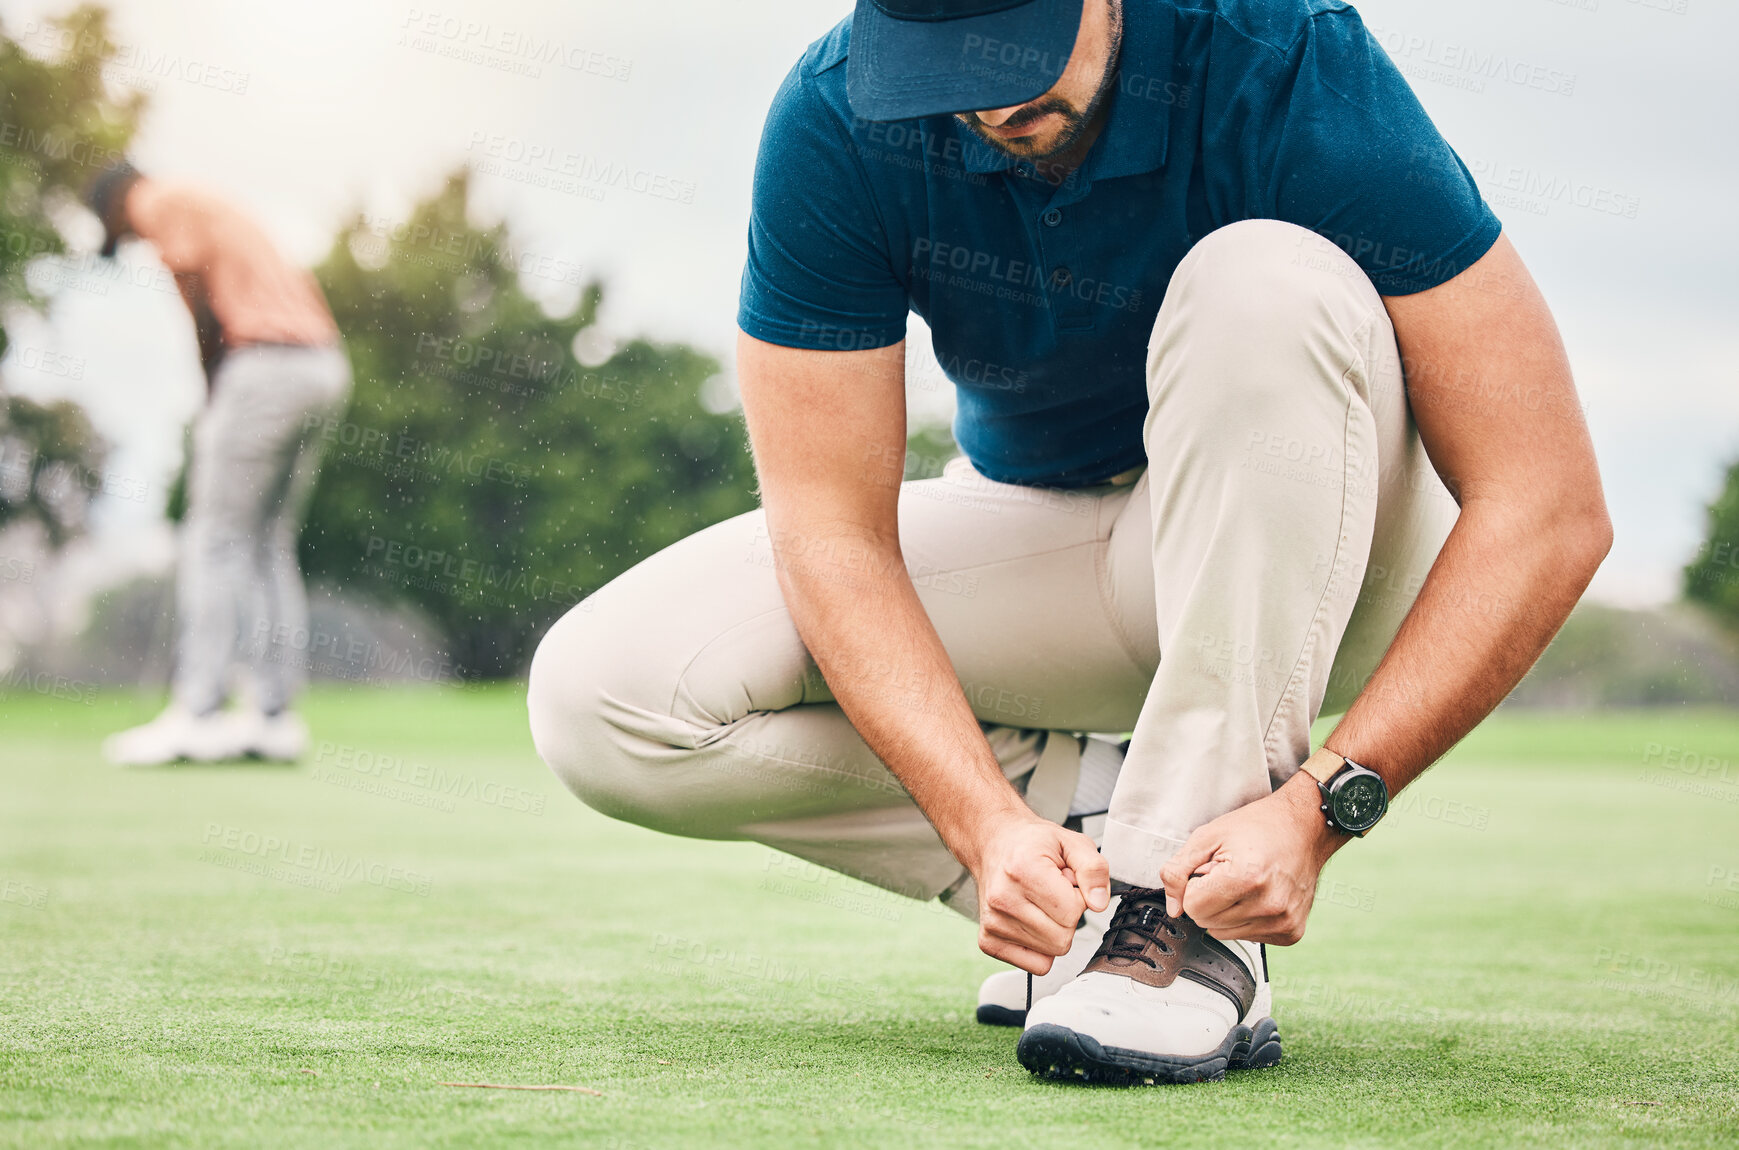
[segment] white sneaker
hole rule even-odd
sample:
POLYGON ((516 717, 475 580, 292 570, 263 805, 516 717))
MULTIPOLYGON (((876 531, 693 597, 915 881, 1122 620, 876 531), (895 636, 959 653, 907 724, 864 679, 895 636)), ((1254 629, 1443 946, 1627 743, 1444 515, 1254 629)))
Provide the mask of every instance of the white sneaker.
POLYGON ((306 753, 309 737, 307 725, 297 713, 286 710, 270 716, 257 712, 250 713, 246 744, 248 752, 262 759, 273 761, 292 762, 299 760, 306 753))
POLYGON ((1080 974, 1097 950, 1111 915, 1109 906, 1104 912, 1087 911, 1067 953, 1055 959, 1050 971, 1041 976, 1032 976, 1021 970, 1012 968, 989 975, 980 986, 976 1016, 978 1023, 997 1026, 1024 1026, 1029 1008, 1029 982, 1031 1004, 1035 1004, 1061 990, 1080 974))
POLYGON ((198 716, 178 704, 172 704, 150 722, 112 735, 103 742, 103 753, 110 762, 119 766, 151 766, 183 761, 206 762, 240 758, 248 754, 245 730, 234 715, 222 711, 198 716))
POLYGON ((1081 975, 1032 1008, 1016 1052, 1020 1062, 1035 1074, 1056 1079, 1122 1084, 1190 1082, 1223 1078, 1227 1070, 1272 1066, 1281 1059, 1280 1034, 1270 1015, 1272 999, 1263 947, 1249 942, 1216 940, 1186 917, 1165 915, 1164 891, 1130 890, 1120 898, 1101 944, 1081 975))

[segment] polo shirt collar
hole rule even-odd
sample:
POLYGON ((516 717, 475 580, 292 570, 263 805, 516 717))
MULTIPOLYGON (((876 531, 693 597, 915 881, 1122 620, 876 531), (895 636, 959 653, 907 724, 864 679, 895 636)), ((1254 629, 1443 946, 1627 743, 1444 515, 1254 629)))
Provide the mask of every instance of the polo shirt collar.
MULTIPOLYGON (((1124 27, 1117 86, 1111 95, 1108 121, 1086 158, 1083 174, 1090 180, 1135 175, 1159 169, 1165 162, 1172 101, 1164 97, 1173 71, 1176 18, 1171 0, 1124 0, 1124 27)), ((962 160, 967 171, 978 173, 1007 171, 1021 162, 987 144, 952 115, 947 119, 962 143, 962 160)))

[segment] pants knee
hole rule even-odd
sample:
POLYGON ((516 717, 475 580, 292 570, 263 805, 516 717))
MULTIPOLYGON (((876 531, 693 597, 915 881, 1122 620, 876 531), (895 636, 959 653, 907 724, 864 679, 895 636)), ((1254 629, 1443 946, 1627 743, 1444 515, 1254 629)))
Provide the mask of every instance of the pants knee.
POLYGON ((1236 318, 1226 329, 1235 330, 1239 323, 1290 326, 1322 318, 1324 314, 1349 309, 1357 315, 1382 306, 1379 294, 1358 264, 1336 244, 1302 227, 1276 220, 1246 220, 1219 229, 1200 240, 1179 264, 1168 289, 1168 302, 1174 293, 1195 306, 1189 309, 1194 315, 1213 314, 1236 318))
MULTIPOLYGON (((1214 402, 1250 411, 1299 398, 1297 373, 1274 370, 1275 366, 1320 361, 1344 365, 1371 354, 1373 325, 1393 344, 1381 298, 1359 265, 1335 244, 1302 227, 1276 220, 1246 220, 1214 231, 1197 243, 1175 271, 1149 343, 1148 372, 1151 399, 1158 399, 1158 385, 1211 387, 1214 402), (1192 356, 1217 369, 1163 372, 1165 356, 1192 356)), ((1338 378, 1338 370, 1312 373, 1320 379, 1338 378)))
POLYGON ((646 765, 636 759, 627 744, 641 737, 625 730, 609 714, 611 707, 623 705, 611 689, 611 669, 634 657, 633 652, 623 650, 584 602, 559 619, 538 646, 529 672, 527 698, 528 718, 534 745, 543 761, 573 794, 592 808, 613 818, 659 829, 666 820, 658 788, 653 785, 646 765))

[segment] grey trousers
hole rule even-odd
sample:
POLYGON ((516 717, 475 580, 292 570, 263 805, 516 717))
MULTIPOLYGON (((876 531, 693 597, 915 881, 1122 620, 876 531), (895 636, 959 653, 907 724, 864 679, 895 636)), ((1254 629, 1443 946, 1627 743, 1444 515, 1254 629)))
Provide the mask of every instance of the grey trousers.
MULTIPOLYGON (((1408 409, 1393 330, 1382 301, 1358 266, 1332 244, 1286 223, 1251 220, 1206 236, 1176 270, 1148 347, 1147 468, 1133 484, 1064 490, 996 484, 956 459, 940 478, 903 485, 899 507, 902 554, 978 719, 1011 780, 1024 780, 1030 807, 1053 820, 1064 814, 1080 759, 1071 732, 1135 732, 1113 799, 1103 847, 1115 880, 1157 887, 1161 867, 1196 826, 1271 792, 1308 756, 1310 726, 1325 705, 1340 711, 1357 695, 1398 630, 1458 513, 1425 456, 1408 409)), ((850 725, 804 648, 781 598, 763 515, 756 511, 711 527, 646 560, 576 607, 550 630, 534 658, 528 696, 532 735, 545 760, 576 795, 603 812, 675 834, 752 839, 910 895, 960 894, 971 887, 919 810, 850 725)), ((779 560, 850 581, 851 553, 780 554, 779 560)), ((899 667, 888 667, 888 693, 899 696, 899 667)), ((970 898, 949 897, 950 906, 974 914, 970 898)))
POLYGON ((177 702, 198 714, 222 707, 228 694, 228 670, 240 653, 252 671, 257 704, 270 714, 290 705, 303 683, 306 670, 292 658, 269 658, 270 644, 245 641, 289 627, 291 633, 306 627, 307 603, 296 554, 298 529, 316 478, 321 447, 318 424, 342 408, 352 383, 349 363, 341 348, 255 345, 231 351, 218 368, 211 399, 195 424, 188 485, 188 508, 181 535, 177 583, 179 635, 173 690, 177 702))

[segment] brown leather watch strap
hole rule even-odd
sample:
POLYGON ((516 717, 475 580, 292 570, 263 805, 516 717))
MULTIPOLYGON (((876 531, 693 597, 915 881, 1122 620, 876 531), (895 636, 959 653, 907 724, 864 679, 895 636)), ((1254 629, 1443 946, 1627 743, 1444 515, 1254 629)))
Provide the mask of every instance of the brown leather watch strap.
POLYGON ((1320 783, 1325 784, 1346 765, 1348 760, 1339 754, 1324 747, 1316 751, 1301 764, 1301 769, 1320 783))

